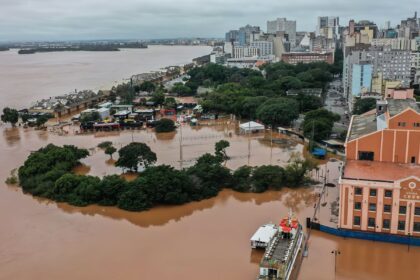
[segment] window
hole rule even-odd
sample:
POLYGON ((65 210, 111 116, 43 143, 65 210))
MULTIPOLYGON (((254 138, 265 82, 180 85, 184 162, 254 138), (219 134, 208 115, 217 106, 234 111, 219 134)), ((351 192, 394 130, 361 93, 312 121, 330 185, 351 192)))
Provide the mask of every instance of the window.
POLYGON ((420 123, 416 122, 412 124, 414 125, 412 126, 416 127, 420 127, 420 123))
POLYGON ((360 222, 361 224, 360 220, 360 216, 354 216, 354 219, 353 224, 356 226, 360 226, 360 222))
POLYGON ((385 190, 384 196, 388 198, 391 198, 392 196, 392 191, 390 190, 385 190))
POLYGON ((420 207, 415 207, 415 214, 416 216, 420 216, 420 207))
POLYGON ((407 206, 399 206, 399 214, 406 214, 406 209, 407 211, 406 207, 407 206))
POLYGON ((398 230, 402 231, 405 230, 405 221, 398 221, 398 230))
POLYGON ((391 211, 391 205, 384 205, 384 212, 386 213, 390 213, 391 211))
POLYGON ((370 203, 369 206, 369 211, 376 211, 376 204, 374 203, 370 203))
POLYGON ((362 188, 358 187, 356 187, 355 190, 355 195, 362 195, 362 190, 363 192, 362 188))
POLYGON ((414 222, 413 229, 414 232, 420 232, 420 222, 414 222))
POLYGON ((401 127, 405 127, 406 126, 406 122, 398 122, 398 126, 401 127))
POLYGON ((354 209, 357 210, 361 210, 361 202, 355 202, 354 205, 354 209))
POLYGON ((375 189, 370 189, 369 194, 371 196, 376 196, 377 194, 377 190, 375 189))
POLYGON ((375 218, 368 218, 368 227, 375 227, 375 218))
POLYGON ((390 219, 384 219, 383 222, 383 227, 382 225, 383 229, 390 229, 390 219))
POLYGON ((359 154, 359 160, 368 160, 373 161, 374 159, 374 152, 366 151, 360 151, 359 154))

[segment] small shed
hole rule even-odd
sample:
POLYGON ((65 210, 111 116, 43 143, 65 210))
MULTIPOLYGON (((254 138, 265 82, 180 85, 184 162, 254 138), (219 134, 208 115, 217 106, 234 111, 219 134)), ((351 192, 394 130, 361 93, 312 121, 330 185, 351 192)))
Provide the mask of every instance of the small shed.
POLYGON ((243 133, 251 133, 263 131, 265 130, 265 126, 259 123, 252 121, 248 122, 245 123, 241 124, 240 125, 240 132, 243 133))

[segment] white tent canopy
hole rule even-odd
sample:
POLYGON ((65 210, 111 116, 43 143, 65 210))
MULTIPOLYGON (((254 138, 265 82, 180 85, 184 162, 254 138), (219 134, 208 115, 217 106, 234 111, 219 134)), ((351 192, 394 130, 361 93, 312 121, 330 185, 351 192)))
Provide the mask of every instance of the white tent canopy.
POLYGON ((240 128, 241 132, 251 132, 260 131, 265 129, 264 125, 261 124, 253 121, 251 121, 246 123, 240 124, 240 128))
POLYGON ((254 234, 250 239, 251 243, 251 247, 254 248, 260 247, 264 248, 266 247, 277 232, 278 231, 278 227, 276 225, 272 224, 268 224, 261 226, 254 234))

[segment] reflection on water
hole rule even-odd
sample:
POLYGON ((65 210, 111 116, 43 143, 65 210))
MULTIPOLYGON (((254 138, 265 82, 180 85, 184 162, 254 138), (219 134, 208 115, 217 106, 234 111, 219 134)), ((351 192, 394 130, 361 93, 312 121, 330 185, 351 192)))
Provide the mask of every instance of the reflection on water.
MULTIPOLYGON (((157 154, 159 164, 170 164, 176 167, 185 167, 197 157, 206 152, 213 152, 215 142, 224 139, 230 140, 228 168, 236 168, 249 162, 253 165, 275 163, 286 164, 291 152, 305 150, 302 144, 287 145, 273 144, 262 139, 267 136, 255 135, 250 138, 237 134, 235 124, 195 128, 183 126, 183 140, 180 146, 180 131, 167 138, 159 138, 153 131, 126 131, 115 134, 97 134, 60 136, 30 129, 2 129, 0 144, 2 155, 0 174, 0 219, 2 226, 0 233, 0 279, 202 279, 255 279, 262 252, 254 252, 250 249, 249 238, 262 223, 276 222, 292 209, 303 223, 312 214, 315 197, 313 188, 285 189, 258 194, 246 194, 223 190, 217 197, 180 206, 163 206, 141 213, 129 212, 111 207, 92 206, 76 207, 26 195, 17 187, 6 187, 3 182, 12 169, 21 165, 30 152, 51 142, 58 145, 72 144, 89 149, 91 156, 83 160, 83 164, 76 168, 76 173, 102 176, 121 172, 103 151, 94 147, 105 139, 112 141, 118 149, 132 140, 146 142, 157 154)), ((417 264, 420 257, 420 248, 410 248, 409 253, 406 246, 338 238, 318 232, 312 232, 310 243, 309 257, 304 260, 299 279, 334 280, 334 259, 330 252, 338 248, 342 253, 337 259, 337 279, 414 279, 420 272, 420 268, 417 264)), ((333 179, 338 176, 338 163, 328 162, 329 177, 333 179)), ((136 174, 123 174, 126 179, 133 180, 136 174)), ((323 165, 318 172, 320 176, 325 174, 325 169, 323 165)), ((338 189, 332 188, 331 193, 338 189)))
POLYGON ((18 127, 15 127, 11 128, 4 128, 3 131, 3 138, 7 144, 8 146, 12 146, 17 145, 20 139, 20 131, 21 131, 18 127))

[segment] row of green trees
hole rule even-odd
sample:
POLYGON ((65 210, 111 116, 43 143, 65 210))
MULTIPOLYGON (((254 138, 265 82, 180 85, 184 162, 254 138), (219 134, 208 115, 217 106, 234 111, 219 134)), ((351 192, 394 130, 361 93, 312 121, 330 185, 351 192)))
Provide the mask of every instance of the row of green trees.
MULTIPOLYGON (((191 201, 196 201, 216 196, 222 188, 231 188, 238 191, 247 192, 262 192, 268 189, 278 189, 284 186, 294 187, 304 185, 308 180, 307 173, 316 166, 310 161, 296 157, 284 168, 278 166, 242 167, 233 172, 222 164, 228 159, 226 152, 229 142, 220 140, 215 147, 215 154, 205 154, 198 158, 195 164, 189 168, 179 170, 167 165, 152 166, 156 161, 156 155, 145 143, 132 143, 118 150, 119 158, 116 165, 131 170, 137 170, 140 165, 143 170, 138 178, 133 181, 128 182, 117 175, 107 176, 101 178, 92 176, 78 175, 72 174, 72 169, 79 164, 80 160, 88 156, 88 151, 72 146, 59 147, 51 144, 32 153, 18 172, 19 182, 24 191, 34 195, 72 204, 79 206, 94 204, 113 206, 132 211, 142 211, 161 204, 181 204, 191 201)), ((102 143, 101 148, 113 147, 111 143, 102 143)))
MULTIPOLYGON (((7 107, 3 109, 3 112, 0 118, 2 122, 6 123, 10 123, 13 127, 18 123, 19 119, 20 116, 18 111, 17 110, 12 108, 7 107)), ((53 117, 54 116, 47 114, 43 114, 45 115, 40 115, 35 117, 36 120, 34 124, 38 127, 40 127, 44 125, 49 119, 53 117)), ((23 123, 27 123, 29 119, 33 118, 31 115, 26 113, 27 114, 22 114, 21 117, 23 123)))
POLYGON ((189 74, 191 78, 185 85, 212 86, 215 90, 205 95, 201 103, 205 111, 230 113, 245 118, 258 119, 264 123, 273 127, 278 126, 287 126, 302 113, 322 108, 323 102, 321 97, 307 94, 298 91, 303 88, 318 88, 325 89, 338 70, 333 66, 325 63, 318 63, 291 65, 282 62, 264 65, 261 71, 246 69, 229 68, 213 64, 191 70, 189 74), (289 95, 285 94, 292 90, 297 94, 289 95))

